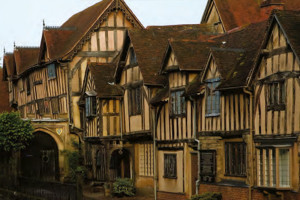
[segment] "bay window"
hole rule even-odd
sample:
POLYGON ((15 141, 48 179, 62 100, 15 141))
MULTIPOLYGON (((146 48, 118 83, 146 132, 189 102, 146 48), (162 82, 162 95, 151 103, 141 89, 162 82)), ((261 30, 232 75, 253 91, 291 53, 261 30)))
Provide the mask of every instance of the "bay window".
POLYGON ((291 151, 290 148, 259 148, 261 149, 257 149, 257 174, 258 186, 265 187, 288 188, 290 187, 290 173, 291 175, 290 168, 290 155, 291 151))

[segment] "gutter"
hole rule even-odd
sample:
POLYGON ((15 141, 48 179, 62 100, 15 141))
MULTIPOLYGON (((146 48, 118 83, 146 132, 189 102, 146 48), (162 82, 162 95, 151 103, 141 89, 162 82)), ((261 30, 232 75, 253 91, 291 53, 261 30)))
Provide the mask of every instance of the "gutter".
MULTIPOLYGON (((252 161, 254 156, 253 151, 254 147, 252 146, 254 145, 253 140, 253 115, 252 118, 250 117, 252 120, 250 120, 250 151, 251 155, 250 157, 252 165, 251 166, 250 173, 250 177, 251 177, 249 181, 250 181, 249 192, 248 199, 251 200, 252 198, 252 192, 254 185, 254 163, 252 161)), ((255 110, 251 108, 254 106, 253 105, 253 98, 254 96, 252 91, 247 88, 243 88, 243 92, 249 95, 250 99, 250 109, 255 110)))

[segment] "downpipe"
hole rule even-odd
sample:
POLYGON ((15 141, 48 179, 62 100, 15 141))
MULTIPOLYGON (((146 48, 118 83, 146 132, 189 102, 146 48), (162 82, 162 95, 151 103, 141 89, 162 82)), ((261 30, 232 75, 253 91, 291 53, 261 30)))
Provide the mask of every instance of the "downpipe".
POLYGON ((190 97, 193 103, 193 137, 195 142, 197 142, 197 146, 198 162, 197 161, 198 169, 198 177, 196 181, 196 195, 200 194, 199 193, 201 179, 200 175, 201 170, 200 163, 201 156, 200 154, 201 144, 200 140, 197 139, 197 134, 196 134, 197 132, 196 127, 197 129, 196 122, 197 124, 196 115, 196 99, 192 97, 190 97))

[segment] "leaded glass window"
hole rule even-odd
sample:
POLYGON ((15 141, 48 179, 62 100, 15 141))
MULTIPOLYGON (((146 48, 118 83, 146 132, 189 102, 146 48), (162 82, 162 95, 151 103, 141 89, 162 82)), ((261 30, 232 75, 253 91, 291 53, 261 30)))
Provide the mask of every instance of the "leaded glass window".
POLYGON ((220 113, 220 92, 215 90, 216 88, 220 83, 220 79, 219 78, 216 78, 212 79, 206 80, 207 84, 207 88, 206 103, 206 116, 218 116, 220 113))

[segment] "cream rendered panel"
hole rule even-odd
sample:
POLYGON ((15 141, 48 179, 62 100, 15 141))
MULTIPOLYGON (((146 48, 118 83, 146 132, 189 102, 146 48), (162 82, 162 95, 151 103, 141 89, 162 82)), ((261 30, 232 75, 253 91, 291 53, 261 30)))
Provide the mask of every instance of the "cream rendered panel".
POLYGON ((184 189, 184 182, 183 178, 184 176, 184 170, 183 172, 184 167, 184 163, 183 158, 184 160, 183 151, 158 151, 158 183, 159 191, 181 193, 185 192, 184 189), (177 168, 177 178, 175 179, 164 178, 164 155, 165 153, 170 154, 176 154, 177 168))

